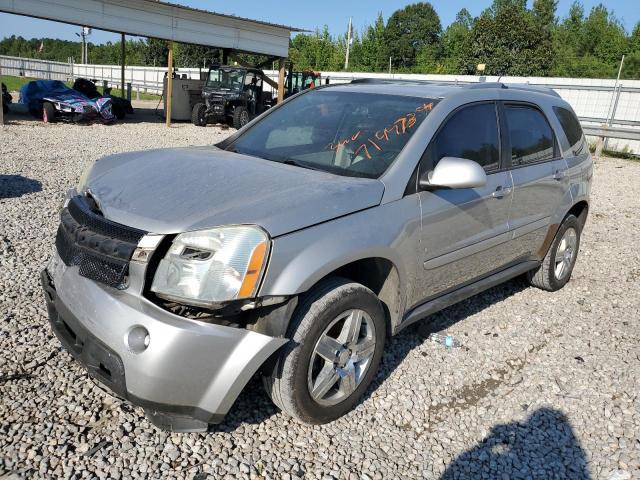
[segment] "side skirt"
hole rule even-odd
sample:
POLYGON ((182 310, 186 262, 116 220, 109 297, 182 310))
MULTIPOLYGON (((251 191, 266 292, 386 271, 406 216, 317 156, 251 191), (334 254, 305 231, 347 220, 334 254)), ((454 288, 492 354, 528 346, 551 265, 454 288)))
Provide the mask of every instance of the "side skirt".
POLYGON ((452 305, 525 273, 536 268, 540 265, 540 261, 527 261, 513 266, 453 291, 426 302, 413 308, 405 314, 403 320, 397 328, 395 334, 410 325, 452 305))

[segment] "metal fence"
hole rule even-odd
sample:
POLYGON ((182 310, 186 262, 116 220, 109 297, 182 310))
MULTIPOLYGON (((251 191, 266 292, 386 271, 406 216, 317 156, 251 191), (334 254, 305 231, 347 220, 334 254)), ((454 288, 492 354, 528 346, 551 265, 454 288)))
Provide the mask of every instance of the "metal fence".
POLYGON ((66 63, 43 60, 0 55, 0 68, 3 75, 22 77, 26 77, 42 79, 67 81, 71 79, 73 75, 73 66, 72 62, 66 63))
MULTIPOLYGON (((323 72, 323 80, 328 78, 331 84, 344 83, 360 78, 394 79, 428 81, 455 84, 500 81, 506 83, 521 83, 552 88, 573 107, 580 119, 586 134, 593 140, 603 136, 607 138, 606 149, 640 154, 640 80, 623 80, 616 87, 614 79, 596 79, 529 77, 485 77, 458 75, 412 74, 395 74, 352 72, 323 72)), ((121 69, 119 65, 102 65, 63 63, 14 57, 0 56, 0 64, 3 74, 47 79, 70 80, 79 77, 88 78, 112 87, 120 87, 121 69)), ((150 93, 161 94, 166 68, 156 67, 126 66, 125 71, 125 82, 131 85, 135 97, 136 93, 150 93)), ((197 68, 178 68, 178 75, 191 79, 201 79, 205 70, 197 68)), ((265 74, 277 82, 277 70, 266 70, 265 74)))

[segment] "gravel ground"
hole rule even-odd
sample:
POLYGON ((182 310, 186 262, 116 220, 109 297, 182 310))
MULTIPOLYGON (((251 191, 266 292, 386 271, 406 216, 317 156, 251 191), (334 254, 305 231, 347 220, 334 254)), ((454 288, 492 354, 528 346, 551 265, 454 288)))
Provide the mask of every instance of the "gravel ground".
POLYGON ((169 434, 155 430, 145 419, 142 411, 101 392, 61 348, 49 329, 38 276, 51 251, 62 193, 76 181, 87 163, 105 154, 129 150, 211 143, 229 133, 214 127, 203 129, 182 123, 169 130, 159 123, 128 123, 109 127, 52 125, 19 118, 0 131, 0 473, 12 477, 137 478, 141 477, 194 478, 444 478, 540 478, 617 479, 640 478, 640 350, 640 254, 638 250, 640 179, 640 163, 606 158, 596 163, 592 207, 573 278, 565 289, 553 294, 527 287, 520 281, 512 281, 435 315, 435 324, 414 326, 389 342, 378 377, 363 402, 351 413, 327 426, 304 426, 276 411, 256 379, 248 385, 223 424, 206 434, 169 434), (463 348, 448 350, 427 340, 429 332, 447 330, 461 340, 463 348))

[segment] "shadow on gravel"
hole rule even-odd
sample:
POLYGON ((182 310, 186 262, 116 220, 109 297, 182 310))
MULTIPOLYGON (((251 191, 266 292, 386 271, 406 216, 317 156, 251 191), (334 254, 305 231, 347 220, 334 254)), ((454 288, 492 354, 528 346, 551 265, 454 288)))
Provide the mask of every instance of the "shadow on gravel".
POLYGON ((9 198, 17 198, 27 194, 38 192, 42 191, 42 185, 40 181, 28 178, 21 175, 0 175, 0 199, 9 198))
POLYGON ((563 479, 588 480, 592 478, 588 469, 585 454, 568 420, 561 411, 549 408, 537 409, 524 423, 517 422, 496 425, 485 439, 475 447, 459 455, 447 468, 440 480, 448 480, 474 478, 482 478, 563 479))
POLYGON ((259 375, 255 375, 248 383, 245 387, 229 412, 225 417, 223 422, 217 425, 211 425, 208 432, 232 432, 244 424, 258 424, 263 422, 279 412, 271 401, 263 387, 261 379, 259 375))

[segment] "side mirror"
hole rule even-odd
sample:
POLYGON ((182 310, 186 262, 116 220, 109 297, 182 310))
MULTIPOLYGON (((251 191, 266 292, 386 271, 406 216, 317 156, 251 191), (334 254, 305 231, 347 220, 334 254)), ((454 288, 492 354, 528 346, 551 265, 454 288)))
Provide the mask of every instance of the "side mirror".
POLYGON ((419 189, 428 190, 441 187, 454 189, 465 188, 475 188, 484 186, 487 180, 485 171, 479 164, 474 161, 468 159, 453 157, 443 157, 437 164, 435 169, 422 175, 419 180, 419 189))

